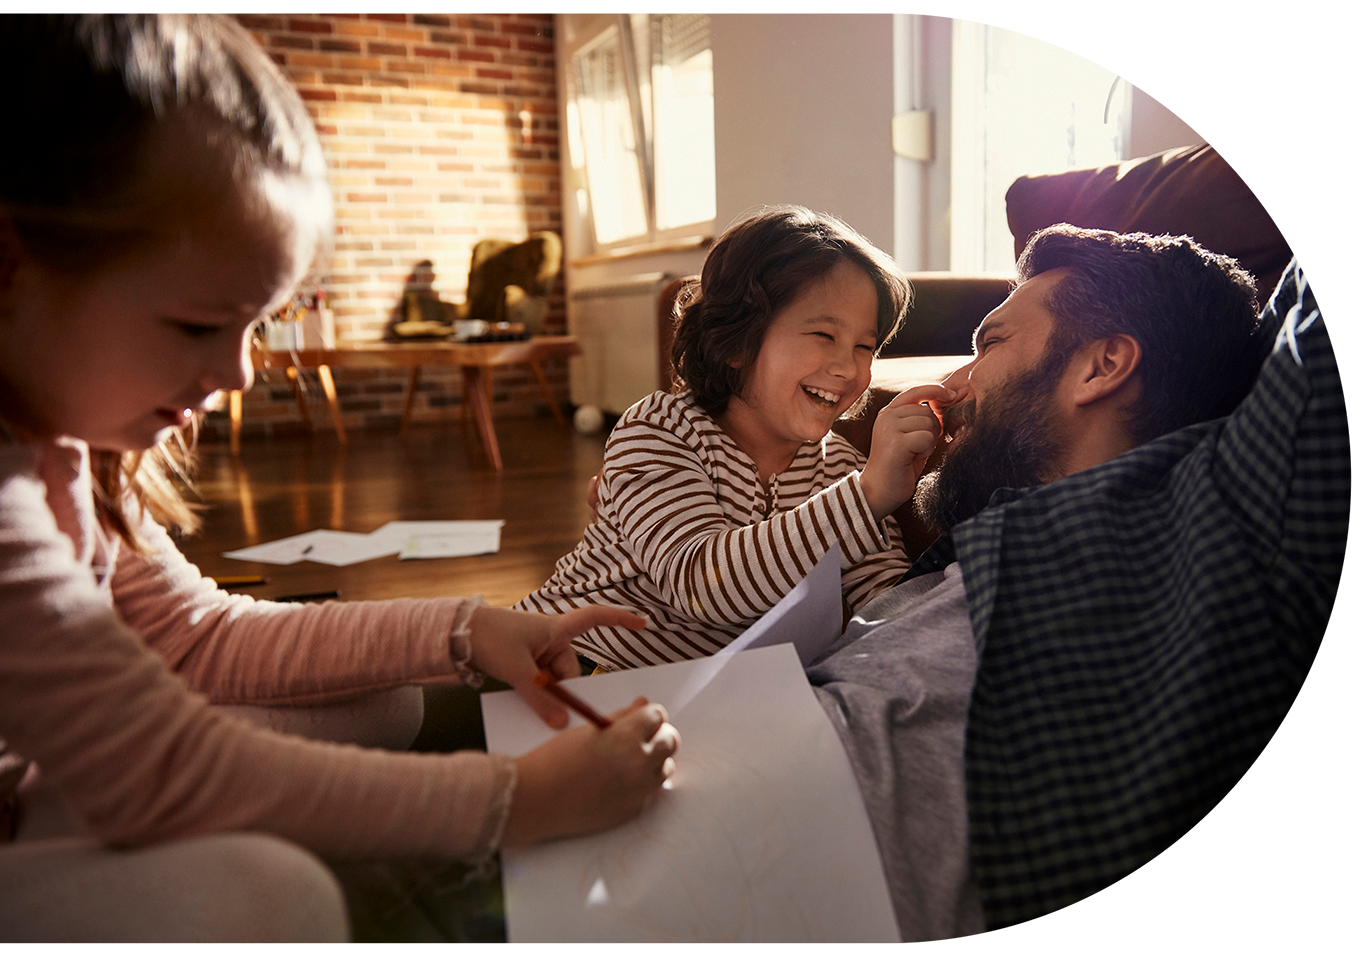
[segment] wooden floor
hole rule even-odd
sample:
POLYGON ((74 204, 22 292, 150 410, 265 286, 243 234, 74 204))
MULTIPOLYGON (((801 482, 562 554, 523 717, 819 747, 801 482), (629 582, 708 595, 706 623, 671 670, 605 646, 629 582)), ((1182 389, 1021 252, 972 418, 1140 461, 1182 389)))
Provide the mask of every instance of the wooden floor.
POLYGON ((589 518, 585 497, 587 485, 603 459, 604 433, 585 437, 547 417, 497 421, 505 472, 492 472, 471 429, 458 421, 413 426, 403 440, 394 429, 354 430, 342 446, 333 434, 243 438, 239 457, 232 457, 227 442, 203 442, 199 449, 199 491, 205 505, 203 530, 180 543, 186 555, 208 576, 261 574, 269 583, 236 590, 263 598, 339 590, 341 600, 481 594, 493 605, 511 605, 546 581, 558 559, 575 547, 589 518), (221 553, 321 528, 366 533, 392 520, 454 520, 504 519, 500 553, 479 557, 401 561, 394 555, 339 568, 305 560, 288 566, 224 559, 221 553))

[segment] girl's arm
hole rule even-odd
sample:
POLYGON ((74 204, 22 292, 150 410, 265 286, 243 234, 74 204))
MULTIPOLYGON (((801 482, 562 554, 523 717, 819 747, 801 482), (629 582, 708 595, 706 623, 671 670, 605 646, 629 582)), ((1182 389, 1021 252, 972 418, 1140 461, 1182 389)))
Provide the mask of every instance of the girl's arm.
POLYGON ((539 668, 563 678, 580 674, 570 640, 596 626, 645 627, 645 619, 628 610, 599 603, 556 616, 486 607, 479 598, 398 599, 381 601, 313 604, 276 603, 225 593, 186 560, 162 528, 147 519, 139 531, 155 553, 120 557, 113 583, 114 600, 125 622, 142 636, 192 688, 221 703, 303 703, 414 682, 475 680, 478 671, 510 683, 551 726, 563 727, 568 719, 561 705, 531 682, 539 668))
MULTIPOLYGON (((753 501, 762 494, 726 464, 722 448, 703 432, 717 430, 711 421, 677 417, 621 422, 610 439, 601 476, 601 510, 630 546, 633 555, 659 589, 667 603, 701 624, 736 624, 765 613, 806 575, 834 541, 840 544, 845 569, 894 549, 885 526, 877 522, 859 484, 854 451, 827 461, 829 469, 843 468, 846 474, 792 510, 747 525, 735 526, 725 518, 720 496, 753 501)), ((906 569, 905 556, 900 557, 898 575, 906 569)))
POLYGON ((450 658, 450 635, 465 629, 479 600, 463 598, 310 604, 278 603, 225 593, 184 558, 163 528, 146 518, 138 531, 152 550, 141 557, 124 548, 118 557, 112 587, 118 614, 194 689, 222 703, 300 703, 414 682, 463 682, 470 674, 450 658))
MULTIPOLYGON (((41 765, 43 777, 54 783, 102 839, 123 846, 225 831, 261 830, 294 840, 315 851, 334 856, 478 856, 495 847, 514 812, 516 764, 507 757, 470 752, 445 755, 397 754, 301 739, 257 728, 213 709, 201 695, 191 692, 118 616, 48 509, 41 480, 0 466, 0 687, 0 730, 12 749, 41 765)), ((546 834, 602 825, 601 818, 627 816, 659 786, 675 738, 648 717, 615 725, 595 739, 575 734, 550 750, 539 771, 589 770, 591 783, 565 787, 558 816, 539 826, 546 834), (610 799, 593 822, 572 818, 581 803, 610 799)))

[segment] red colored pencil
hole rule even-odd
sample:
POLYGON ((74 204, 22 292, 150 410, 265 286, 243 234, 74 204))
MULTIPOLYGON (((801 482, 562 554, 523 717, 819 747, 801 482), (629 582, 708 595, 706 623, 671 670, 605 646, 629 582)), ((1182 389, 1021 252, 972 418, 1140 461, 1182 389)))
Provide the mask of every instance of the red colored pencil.
POLYGON ((553 676, 545 671, 540 670, 533 678, 534 684, 544 689, 598 728, 605 729, 611 725, 611 721, 600 714, 588 704, 561 686, 553 676))

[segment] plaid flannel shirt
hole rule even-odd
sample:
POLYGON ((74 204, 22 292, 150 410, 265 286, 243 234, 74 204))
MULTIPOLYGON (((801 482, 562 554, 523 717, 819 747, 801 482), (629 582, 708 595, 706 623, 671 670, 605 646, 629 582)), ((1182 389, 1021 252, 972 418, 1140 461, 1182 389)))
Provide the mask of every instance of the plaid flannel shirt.
POLYGON ((959 560, 981 657, 968 720, 965 757, 972 866, 989 928, 1017 923, 1063 907, 1115 882, 1169 847, 1222 799, 1261 752, 1297 695, 1321 641, 1338 586, 1348 520, 1350 470, 1347 427, 1339 375, 1321 317, 1302 273, 1292 264, 1263 315, 1262 329, 1279 334, 1252 392, 1231 416, 1173 432, 1095 468, 1043 487, 998 491, 987 510, 955 528, 920 558, 909 577, 959 560))

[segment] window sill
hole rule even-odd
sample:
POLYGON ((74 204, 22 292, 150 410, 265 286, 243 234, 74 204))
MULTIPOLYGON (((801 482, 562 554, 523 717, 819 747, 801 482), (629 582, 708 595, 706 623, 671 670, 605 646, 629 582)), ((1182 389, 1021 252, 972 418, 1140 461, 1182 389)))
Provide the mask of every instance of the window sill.
POLYGON ((572 259, 569 263, 570 267, 577 267, 616 262, 627 259, 658 254, 681 252, 699 249, 706 249, 715 239, 710 235, 704 235, 616 248, 608 251, 572 259))

